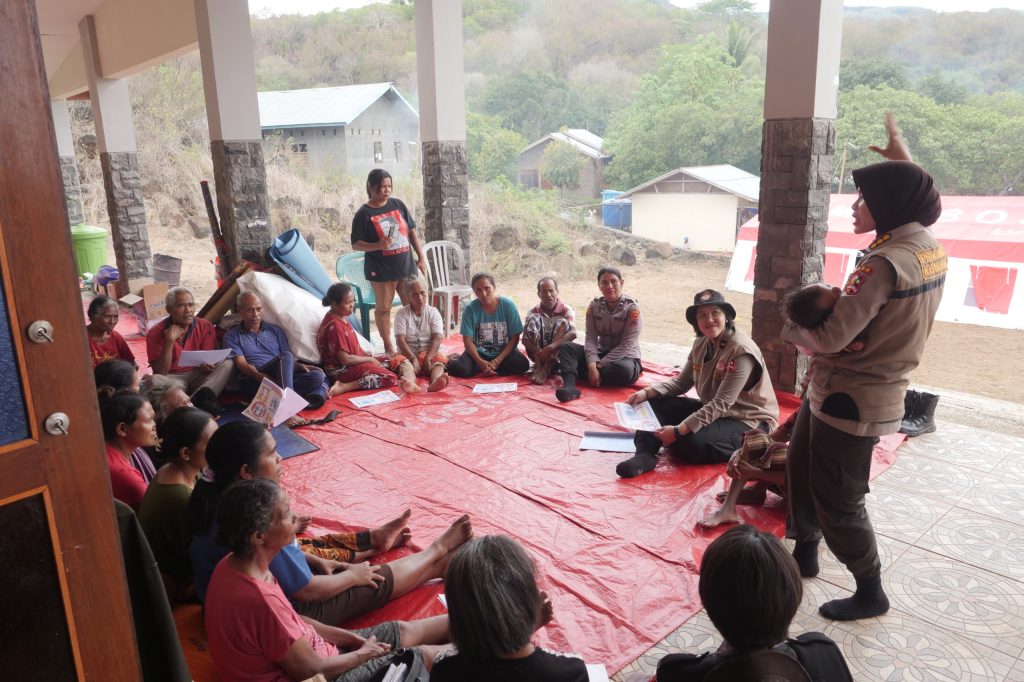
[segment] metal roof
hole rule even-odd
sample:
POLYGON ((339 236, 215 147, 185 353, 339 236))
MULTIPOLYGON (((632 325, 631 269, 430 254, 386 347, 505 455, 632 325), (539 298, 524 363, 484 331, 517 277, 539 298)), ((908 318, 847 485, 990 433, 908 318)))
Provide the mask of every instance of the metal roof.
POLYGON ((347 125, 379 99, 391 92, 417 116, 416 111, 389 82, 369 84, 281 91, 258 92, 261 128, 291 128, 347 125))
POLYGON ((551 139, 569 144, 581 153, 592 158, 598 159, 609 156, 602 151, 603 143, 603 138, 585 129, 567 129, 563 132, 550 133, 524 148, 520 153, 521 154, 551 139))
POLYGON ((734 166, 726 164, 678 168, 619 195, 616 199, 623 199, 645 190, 659 183, 674 179, 674 176, 683 176, 706 183, 723 191, 737 195, 751 202, 757 202, 759 198, 760 178, 734 166))

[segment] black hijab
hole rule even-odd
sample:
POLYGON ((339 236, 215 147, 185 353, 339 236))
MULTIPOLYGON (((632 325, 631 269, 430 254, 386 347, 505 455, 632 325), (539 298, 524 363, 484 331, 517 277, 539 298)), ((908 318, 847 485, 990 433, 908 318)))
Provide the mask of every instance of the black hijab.
POLYGON ((882 234, 909 222, 918 222, 927 227, 935 223, 941 214, 941 199, 931 176, 912 161, 886 161, 852 171, 855 184, 860 191, 876 223, 876 233, 882 234))

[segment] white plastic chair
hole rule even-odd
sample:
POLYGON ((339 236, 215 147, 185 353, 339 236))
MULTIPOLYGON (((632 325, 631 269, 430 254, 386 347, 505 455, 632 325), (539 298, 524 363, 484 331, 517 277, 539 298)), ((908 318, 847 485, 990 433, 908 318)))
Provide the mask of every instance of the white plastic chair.
POLYGON ((431 296, 432 304, 439 308, 438 303, 442 296, 444 300, 443 308, 445 337, 449 336, 453 319, 458 319, 458 300, 472 294, 472 289, 466 282, 465 262, 462 247, 455 242, 442 240, 425 243, 425 251, 432 294, 431 296))

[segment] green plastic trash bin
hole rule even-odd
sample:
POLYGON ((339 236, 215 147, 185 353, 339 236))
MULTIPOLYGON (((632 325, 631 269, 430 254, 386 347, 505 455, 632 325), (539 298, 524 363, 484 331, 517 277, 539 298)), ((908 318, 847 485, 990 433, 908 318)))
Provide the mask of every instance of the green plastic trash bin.
POLYGON ((107 229, 95 226, 81 224, 71 227, 72 244, 79 276, 89 273, 95 274, 107 261, 107 252, 106 241, 109 233, 107 229))

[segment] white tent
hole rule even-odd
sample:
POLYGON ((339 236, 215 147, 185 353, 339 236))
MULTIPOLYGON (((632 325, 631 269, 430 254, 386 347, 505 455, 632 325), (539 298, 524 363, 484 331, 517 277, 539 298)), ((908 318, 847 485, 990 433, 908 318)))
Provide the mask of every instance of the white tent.
MULTIPOLYGON (((943 213, 932 229, 949 257, 949 267, 943 297, 936 317, 940 320, 1012 329, 1024 329, 1024 224, 1024 197, 984 197, 942 196, 943 213)), ((874 234, 857 235, 853 233, 851 208, 855 195, 832 195, 831 199, 823 279, 830 284, 842 286, 854 268, 858 252, 872 241, 874 234)), ((754 263, 759 222, 756 216, 741 227, 726 283, 727 289, 753 294, 754 263)))

